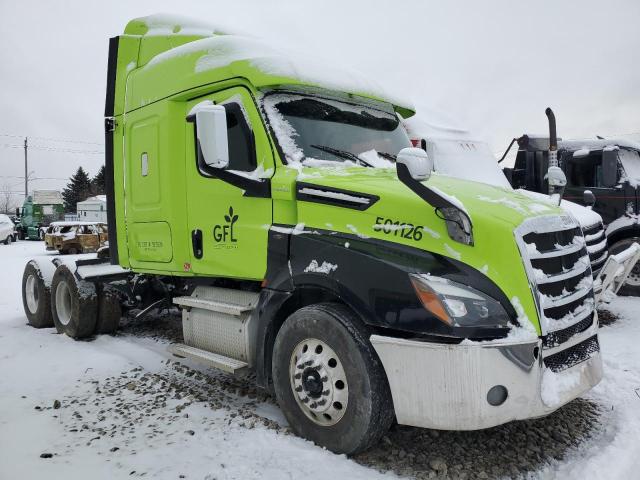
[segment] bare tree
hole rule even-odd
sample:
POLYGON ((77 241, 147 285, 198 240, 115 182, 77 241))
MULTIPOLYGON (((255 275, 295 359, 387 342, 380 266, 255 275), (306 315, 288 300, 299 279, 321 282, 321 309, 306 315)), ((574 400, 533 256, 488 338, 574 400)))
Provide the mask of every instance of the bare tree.
POLYGON ((0 213, 4 213, 11 214, 13 209, 15 205, 14 196, 11 190, 11 185, 5 183, 0 192, 0 213))

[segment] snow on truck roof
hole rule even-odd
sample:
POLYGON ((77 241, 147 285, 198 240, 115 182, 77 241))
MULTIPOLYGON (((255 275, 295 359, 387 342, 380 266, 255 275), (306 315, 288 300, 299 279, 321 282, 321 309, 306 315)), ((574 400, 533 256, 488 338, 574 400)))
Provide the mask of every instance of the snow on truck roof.
POLYGON ((606 149, 609 147, 619 147, 636 150, 640 151, 640 143, 631 140, 611 138, 612 139, 596 139, 574 140, 567 140, 559 142, 559 148, 565 148, 571 150, 601 150, 606 149))
POLYGON ((143 65, 139 65, 130 75, 132 88, 127 90, 127 108, 136 108, 184 90, 222 79, 236 77, 246 78, 257 88, 293 85, 308 85, 373 98, 393 103, 406 118, 414 114, 412 103, 393 93, 386 91, 370 77, 348 66, 337 66, 334 60, 316 59, 265 40, 243 35, 225 34, 215 27, 178 17, 159 15, 132 20, 125 29, 125 34, 142 36, 141 42, 152 41, 157 35, 182 36, 195 35, 203 38, 183 40, 182 45, 160 52, 143 65), (163 82, 149 81, 152 77, 156 79, 162 77, 172 80, 163 82), (141 86, 136 88, 138 81, 141 86))
POLYGON ((94 222, 88 221, 55 221, 57 222, 52 222, 48 225, 51 226, 56 226, 60 227, 67 226, 79 226, 100 225, 107 225, 105 224, 107 223, 98 221, 94 222))

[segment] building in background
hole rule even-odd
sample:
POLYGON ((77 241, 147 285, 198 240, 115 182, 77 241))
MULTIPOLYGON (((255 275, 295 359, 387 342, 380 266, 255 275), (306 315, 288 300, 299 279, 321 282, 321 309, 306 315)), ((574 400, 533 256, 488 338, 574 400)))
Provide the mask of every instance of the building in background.
POLYGON ((81 202, 77 202, 77 220, 81 221, 102 222, 107 223, 107 208, 106 195, 96 195, 98 196, 91 197, 81 202))

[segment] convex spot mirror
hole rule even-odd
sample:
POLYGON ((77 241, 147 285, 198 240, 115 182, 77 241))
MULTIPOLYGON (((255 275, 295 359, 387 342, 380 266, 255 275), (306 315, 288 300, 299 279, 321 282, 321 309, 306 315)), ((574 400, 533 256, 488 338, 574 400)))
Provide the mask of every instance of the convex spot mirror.
POLYGON ((590 190, 585 190, 583 193, 583 203, 587 206, 592 207, 594 206, 596 202, 596 198, 592 191, 590 190))
POLYGON ((397 154, 396 167, 397 169, 402 168, 401 165, 407 168, 410 175, 414 180, 421 181, 427 180, 431 175, 434 169, 434 161, 429 157, 425 151, 419 148, 404 148, 397 154))
POLYGON ((229 163, 229 155, 226 112, 224 106, 218 105, 209 104, 198 106, 195 112, 195 117, 197 132, 197 138, 205 164, 213 168, 222 169, 226 168, 229 163))

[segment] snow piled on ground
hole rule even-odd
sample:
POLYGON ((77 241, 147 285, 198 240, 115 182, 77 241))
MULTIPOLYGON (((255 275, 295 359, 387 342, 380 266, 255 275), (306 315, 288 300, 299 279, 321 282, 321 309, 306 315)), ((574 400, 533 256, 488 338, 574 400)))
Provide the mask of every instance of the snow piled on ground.
MULTIPOLYGON (((21 298, 21 279, 24 266, 29 258, 45 254, 43 243, 22 241, 10 246, 0 245, 0 267, 4 274, 4 284, 0 292, 0 478, 81 480, 134 478, 177 479, 182 475, 189 479, 271 479, 290 478, 323 479, 331 477, 356 479, 389 478, 339 455, 335 455, 295 436, 277 433, 258 424, 251 428, 229 421, 226 409, 208 409, 205 403, 195 402, 183 411, 189 415, 158 426, 164 433, 150 438, 143 434, 149 420, 137 423, 125 446, 122 438, 69 432, 72 425, 82 428, 83 421, 92 426, 90 421, 70 418, 75 407, 51 409, 55 399, 64 403, 75 396, 94 392, 94 384, 139 367, 150 374, 164 372, 166 359, 173 358, 166 351, 166 343, 129 335, 97 337, 94 341, 74 341, 52 329, 36 330, 26 325, 21 298), (53 458, 41 459, 41 453, 54 453, 53 458)), ((87 418, 99 412, 94 405, 88 403, 75 409, 87 418)), ((269 415, 284 423, 279 411, 269 403, 258 408, 273 412, 269 415)), ((107 397, 99 397, 99 408, 111 408, 107 397)), ((167 399, 167 419, 177 405, 167 399)), ((232 407, 239 407, 245 400, 231 396, 232 407)), ((106 422, 112 422, 111 413, 105 412, 106 422)))
MULTIPOLYGON (((117 336, 101 336, 91 341, 77 342, 56 333, 54 329, 35 330, 26 325, 21 298, 21 274, 27 259, 45 254, 42 242, 22 242, 9 246, 0 245, 0 267, 4 274, 4 288, 0 289, 0 478, 32 479, 116 479, 133 478, 176 479, 341 478, 358 479, 397 478, 390 472, 383 474, 286 433, 286 425, 276 405, 259 399, 250 402, 245 394, 224 393, 222 405, 212 406, 206 390, 198 392, 198 383, 187 383, 187 398, 162 393, 172 391, 181 366, 173 362, 168 366, 167 341, 124 333, 117 336), (118 420, 113 413, 121 403, 140 409, 126 420, 118 420), (117 436, 94 434, 92 421, 117 427, 117 436), (253 417, 244 420, 234 412, 251 410, 253 417), (266 428, 267 418, 283 427, 266 428), (52 459, 39 458, 42 453, 54 453, 52 459), (52 408, 55 400, 63 402, 60 409, 52 408), (108 394, 112 387, 120 388, 116 395, 108 394), (84 422, 90 429, 82 430, 84 422)), ((606 377, 586 398, 600 407, 599 427, 577 447, 569 447, 563 461, 549 456, 529 478, 568 479, 633 478, 640 468, 640 347, 640 322, 637 317, 640 299, 618 298, 608 309, 622 318, 599 330, 606 377)), ((395 441, 405 435, 404 448, 408 450, 417 430, 403 427, 389 435, 395 441)), ((379 458, 389 447, 388 458, 398 458, 386 436, 375 458, 379 458)), ((462 436, 473 436, 475 432, 440 433, 440 440, 462 436)), ((216 379, 217 371, 201 369, 194 375, 216 379)), ((412 473, 436 474, 426 466, 413 465, 412 473)), ((504 427, 484 432, 484 435, 499 435, 504 427)), ((521 423, 514 431, 527 432, 527 423, 521 423)), ((449 466, 459 457, 452 449, 449 466)), ((478 462, 484 460, 481 445, 477 453, 478 462)), ((194 373, 179 377, 190 382, 194 373)), ((424 435, 437 437, 436 431, 424 435)), ((511 441, 519 441, 520 432, 511 441)))

